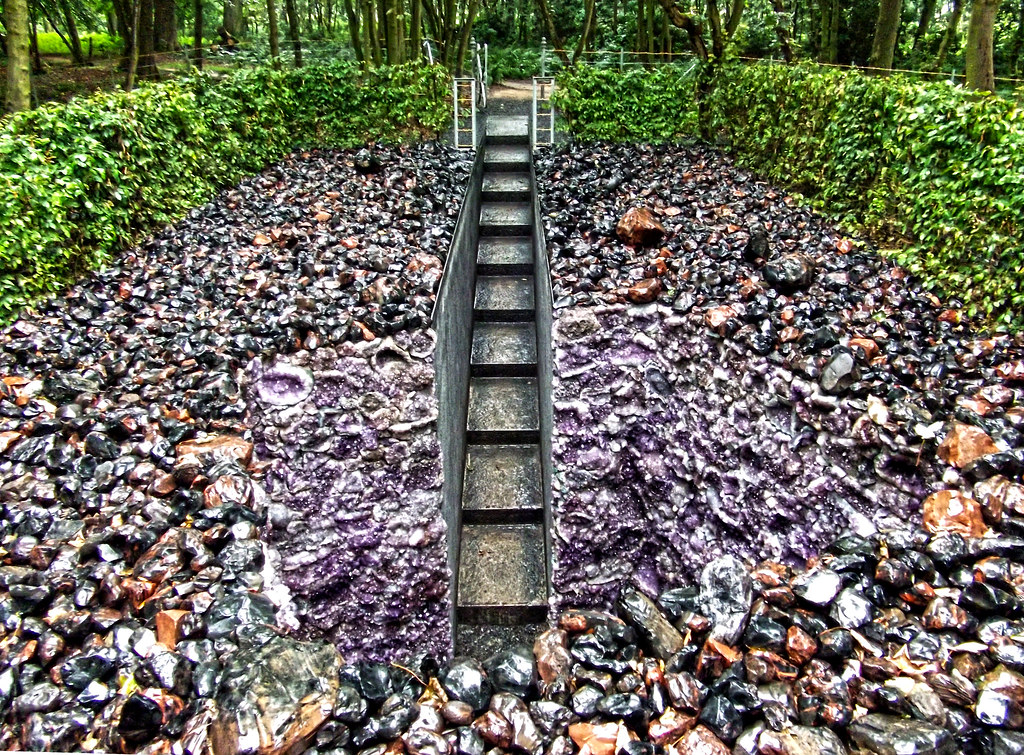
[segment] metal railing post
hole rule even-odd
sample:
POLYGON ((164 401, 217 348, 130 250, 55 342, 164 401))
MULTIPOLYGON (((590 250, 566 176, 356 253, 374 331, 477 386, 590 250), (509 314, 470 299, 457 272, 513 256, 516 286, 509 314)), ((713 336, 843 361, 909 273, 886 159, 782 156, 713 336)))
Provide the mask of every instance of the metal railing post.
POLYGON ((454 121, 453 125, 454 137, 454 145, 456 149, 460 148, 459 114, 459 84, 457 78, 453 78, 453 85, 454 121))
POLYGON ((541 46, 541 75, 542 77, 546 76, 547 60, 547 42, 546 37, 543 36, 541 46))
POLYGON ((425 39, 423 41, 423 45, 430 65, 434 65, 434 58, 430 41, 431 40, 425 39))
POLYGON ((624 67, 624 50, 620 47, 619 54, 619 71, 622 72, 624 67))
POLYGON ((533 81, 532 97, 531 120, 531 128, 530 132, 531 146, 531 151, 536 148, 537 140, 536 134, 537 124, 537 112, 538 108, 537 93, 537 80, 535 77, 533 81))

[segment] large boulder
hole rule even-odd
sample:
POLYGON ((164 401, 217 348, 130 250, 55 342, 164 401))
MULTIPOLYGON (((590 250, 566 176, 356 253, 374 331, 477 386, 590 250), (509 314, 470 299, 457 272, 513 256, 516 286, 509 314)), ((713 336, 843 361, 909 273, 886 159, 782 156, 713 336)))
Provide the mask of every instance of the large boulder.
POLYGON ((225 669, 217 699, 218 715, 211 727, 210 736, 214 755, 283 755, 304 744, 330 716, 337 699, 342 660, 335 647, 326 643, 306 643, 282 637, 275 637, 261 646, 244 649, 235 654, 225 669))

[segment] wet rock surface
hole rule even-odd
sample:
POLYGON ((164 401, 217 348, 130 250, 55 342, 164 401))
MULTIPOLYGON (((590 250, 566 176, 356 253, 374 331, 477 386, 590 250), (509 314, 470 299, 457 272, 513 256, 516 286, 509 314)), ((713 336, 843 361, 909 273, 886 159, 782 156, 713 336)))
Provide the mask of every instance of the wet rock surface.
MULTIPOLYGON (((954 300, 941 301, 870 250, 720 156, 700 148, 578 144, 550 151, 537 161, 555 294, 554 458, 556 530, 554 583, 564 605, 609 607, 623 582, 654 592, 697 580, 708 561, 725 553, 799 564, 845 530, 865 534, 917 518, 927 498, 925 528, 977 537, 998 520, 1009 532, 1021 532, 1023 521, 998 503, 1017 491, 987 482, 999 476, 1018 486, 1022 445, 1016 371, 1024 351, 1021 337, 985 337, 972 329, 954 300), (664 226, 666 236, 650 249, 624 243, 615 226, 624 213, 641 205, 664 226), (640 285, 654 295, 638 299, 633 291, 640 285)), ((853 626, 865 619, 863 606, 832 577, 799 587, 853 626)))
MULTIPOLYGON (((376 488, 381 507, 415 502, 389 531, 359 513, 345 524, 348 568, 336 552, 324 569, 354 569, 409 582, 410 591, 445 576, 424 559, 422 573, 387 567, 388 547, 425 554, 436 540, 436 443, 431 418, 432 335, 428 323, 470 165, 449 148, 428 144, 414 147, 295 154, 211 201, 20 319, 0 334, 0 646, 0 748, 18 750, 136 750, 206 752, 213 724, 238 714, 236 729, 220 725, 218 742, 234 741, 243 752, 292 752, 317 734, 326 744, 350 737, 341 720, 365 720, 366 691, 379 682, 373 705, 403 687, 386 666, 341 667, 332 648, 300 641, 316 633, 316 601, 284 584, 295 553, 277 551, 275 539, 309 512, 288 509, 304 492, 280 499, 289 464, 308 468, 307 452, 335 458, 333 486, 376 488), (345 368, 374 386, 359 408, 332 413, 339 394, 317 370, 345 368), (296 676, 278 690, 269 683, 285 669, 296 676), (319 434, 290 442, 319 418, 319 434), (254 698, 227 700, 228 688, 254 698), (312 416, 297 417, 319 399, 312 416)), ((324 573, 324 581, 353 613, 376 600, 369 582, 353 579, 347 592, 324 573)), ((406 658, 424 636, 410 631, 401 655, 406 658)), ((392 644, 376 648, 382 657, 396 653, 403 634, 397 632, 392 644)), ((351 651, 358 639, 340 633, 330 638, 351 651)), ((432 626, 429 637, 443 647, 448 638, 432 626)))

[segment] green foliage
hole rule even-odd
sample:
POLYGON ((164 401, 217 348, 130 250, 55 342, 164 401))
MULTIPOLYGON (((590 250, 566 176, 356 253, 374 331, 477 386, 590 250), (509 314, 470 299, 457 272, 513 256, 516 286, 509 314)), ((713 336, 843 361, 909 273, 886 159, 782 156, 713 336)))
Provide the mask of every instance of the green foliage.
MULTIPOLYGON (((109 55, 121 50, 121 39, 112 38, 105 33, 89 33, 81 35, 81 44, 84 53, 88 53, 90 37, 93 42, 93 51, 95 55, 109 55)), ((38 32, 38 39, 39 51, 41 55, 69 55, 70 51, 57 32, 38 32)))
POLYGON ((490 48, 488 56, 488 72, 491 82, 500 82, 504 80, 527 79, 541 74, 541 63, 540 50, 536 48, 490 48))
MULTIPOLYGON (((995 327, 1024 326, 1024 245, 1024 112, 1016 101, 968 92, 944 83, 919 83, 897 76, 879 78, 810 66, 736 65, 721 69, 705 104, 712 132, 728 145, 738 160, 774 182, 798 189, 818 208, 893 245, 895 259, 931 288, 965 299, 969 314, 985 316, 995 327)), ((697 132, 693 78, 680 76, 673 87, 652 72, 579 71, 563 74, 559 102, 574 132, 585 138, 661 140, 697 132), (673 132, 657 114, 677 111, 678 126, 673 132)))
POLYGON ((684 66, 666 65, 649 69, 634 67, 621 72, 615 69, 580 66, 564 71, 559 77, 554 96, 555 105, 568 121, 575 134, 586 139, 665 141, 697 133, 697 111, 695 93, 696 68, 691 62, 684 66))
POLYGON ((170 222, 210 196, 217 187, 235 182, 296 148, 316 146, 351 146, 367 140, 397 140, 435 133, 447 125, 447 73, 440 67, 383 67, 364 74, 349 63, 296 70, 244 69, 218 83, 206 75, 146 86, 129 93, 106 93, 18 114, 0 123, 0 226, 6 230, 0 242, 0 319, 7 319, 32 298, 56 291, 77 274, 102 264, 141 233, 159 224, 170 222))

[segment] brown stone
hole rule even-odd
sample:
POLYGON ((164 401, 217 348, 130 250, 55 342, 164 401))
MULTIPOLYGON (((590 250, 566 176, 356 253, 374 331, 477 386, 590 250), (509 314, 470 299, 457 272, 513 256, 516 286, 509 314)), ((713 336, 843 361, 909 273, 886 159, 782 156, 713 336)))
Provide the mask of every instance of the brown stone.
POLYGON ((804 334, 802 330, 791 326, 788 326, 783 328, 780 334, 780 342, 785 343, 800 341, 804 334))
POLYGON ((877 356, 879 352, 879 347, 875 341, 867 338, 851 338, 848 345, 852 349, 856 348, 860 349, 867 361, 869 362, 877 356))
POLYGON ((568 680, 568 673, 571 666, 571 660, 567 647, 568 641, 567 634, 564 630, 555 628, 548 630, 538 635, 534 643, 533 651, 535 656, 538 675, 540 679, 542 692, 559 680, 568 680))
POLYGON ((3 432, 0 432, 0 453, 5 453, 18 441, 23 437, 20 432, 12 431, 7 431, 3 432))
POLYGON ((971 537, 980 537, 986 530, 980 503, 955 490, 942 490, 931 495, 923 502, 923 526, 929 533, 952 532, 971 537))
POLYGON ((957 402, 958 406, 962 407, 978 415, 983 417, 987 416, 995 411, 995 407, 988 402, 977 398, 966 398, 962 397, 957 402))
POLYGON ((121 582, 121 587, 137 611, 142 605, 154 592, 156 588, 156 584, 148 580, 130 577, 126 577, 121 582))
POLYGON ((569 736, 579 748, 579 755, 613 755, 630 741, 636 738, 623 724, 614 722, 599 724, 583 722, 569 725, 569 736))
POLYGON ((1024 515, 1024 486, 1017 483, 1012 482, 1002 475, 997 475, 976 484, 974 488, 973 497, 981 503, 986 521, 994 523, 1001 521, 1004 511, 1017 515, 1024 515))
POLYGON ((956 422, 937 449, 938 456, 944 461, 960 468, 985 455, 997 453, 998 449, 988 434, 976 427, 956 422))
POLYGON ((494 711, 489 710, 473 722, 473 726, 484 740, 493 746, 507 749, 511 745, 514 733, 512 725, 505 717, 494 711))
POLYGON ((650 723, 648 733, 650 740, 658 745, 665 745, 675 741, 692 728, 696 722, 696 717, 684 714, 670 707, 665 713, 650 723))
POLYGON ((730 666, 742 656, 741 652, 725 644, 713 639, 707 639, 698 657, 696 667, 697 676, 702 679, 717 678, 730 666))
POLYGON ((948 598, 939 597, 931 600, 922 615, 921 622, 925 628, 938 631, 952 629, 964 630, 968 625, 969 618, 966 611, 948 598))
POLYGON ((993 384, 981 388, 975 395, 976 398, 987 402, 995 406, 1005 406, 1011 404, 1014 399, 1014 391, 1001 384, 993 384))
POLYGON ((730 748, 709 729, 703 725, 699 725, 689 731, 674 745, 666 748, 667 755, 730 755, 730 748))
POLYGON ((191 440, 180 443, 176 448, 176 453, 179 458, 191 455, 203 459, 207 458, 214 462, 231 461, 238 461, 245 467, 252 461, 253 444, 237 436, 217 435, 198 440, 191 440))
POLYGON ((181 624, 185 617, 189 615, 188 611, 177 609, 161 611, 155 615, 157 641, 163 645, 170 648, 174 648, 181 636, 181 624))
POLYGON ((1001 364, 996 367, 996 373, 999 377, 1012 382, 1024 382, 1024 360, 1019 360, 1014 362, 1009 362, 1001 364))
POLYGON ((647 278, 637 282, 637 283, 628 289, 627 295, 630 301, 636 303, 649 303, 656 300, 662 289, 662 283, 656 278, 647 278))
POLYGON ((617 235, 623 243, 634 246, 652 246, 660 243, 665 234, 665 228, 651 211, 644 207, 635 207, 628 210, 619 220, 616 229, 617 235))
POLYGON ((707 326, 713 330, 719 331, 720 329, 727 321, 736 317, 736 311, 731 307, 727 305, 723 305, 708 310, 705 314, 705 322, 707 326))
POLYGON ((149 487, 149 492, 154 495, 161 497, 168 496, 176 490, 176 484, 173 475, 157 471, 149 487))
POLYGON ((787 634, 786 648, 789 656, 796 664, 801 666, 805 664, 813 658, 818 649, 818 643, 810 634, 796 625, 788 627, 787 634))

